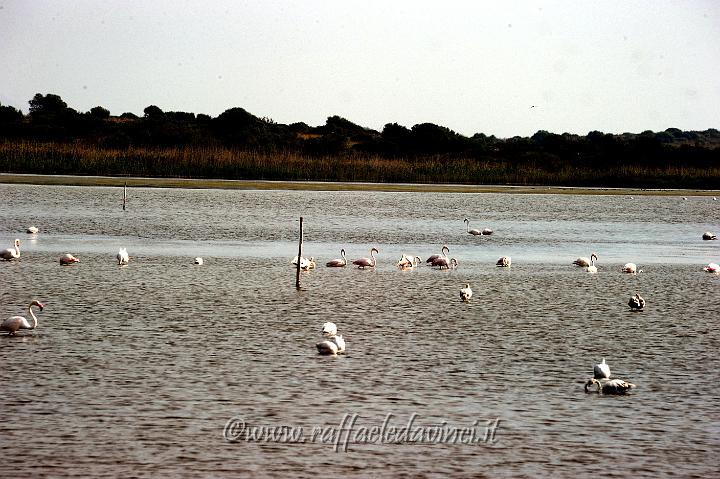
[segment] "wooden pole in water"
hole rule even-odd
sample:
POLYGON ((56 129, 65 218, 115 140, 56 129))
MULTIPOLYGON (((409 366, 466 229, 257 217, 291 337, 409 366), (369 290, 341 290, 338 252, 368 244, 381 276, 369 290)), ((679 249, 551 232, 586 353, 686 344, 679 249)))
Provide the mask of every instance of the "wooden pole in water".
POLYGON ((303 217, 300 217, 300 225, 299 246, 297 259, 296 276, 296 288, 300 290, 300 278, 301 266, 300 268, 301 263, 303 244, 303 217))
POLYGON ((126 192, 127 187, 127 183, 126 181, 124 185, 123 196, 123 200, 122 204, 124 212, 126 210, 127 196, 127 190, 126 192))

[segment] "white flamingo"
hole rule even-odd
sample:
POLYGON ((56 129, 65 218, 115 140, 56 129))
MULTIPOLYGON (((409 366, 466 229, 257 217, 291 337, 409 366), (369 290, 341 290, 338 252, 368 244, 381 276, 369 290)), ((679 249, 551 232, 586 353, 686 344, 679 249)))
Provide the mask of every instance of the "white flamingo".
POLYGON ((345 342, 342 336, 337 334, 337 326, 332 322, 323 323, 322 334, 326 339, 316 344, 319 354, 332 355, 336 355, 345 352, 345 342))
POLYGON ((334 259, 326 263, 327 268, 328 267, 344 267, 347 265, 346 254, 345 250, 341 248, 340 252, 342 258, 334 259))
POLYGON ((720 266, 716 263, 709 263, 707 266, 703 267, 703 270, 710 273, 720 273, 720 266))
POLYGON ((412 269, 420 264, 422 261, 420 257, 403 254, 397 264, 400 269, 405 270, 412 269))
POLYGON ((40 231, 39 230, 37 227, 33 226, 29 226, 26 231, 26 233, 31 234, 36 234, 40 231))
POLYGON ((430 263, 431 264, 436 260, 439 258, 443 257, 447 257, 447 254, 449 254, 449 249, 447 245, 443 245, 441 249, 441 254, 434 254, 427 258, 426 263, 430 263))
POLYGON ((507 256, 503 256, 496 262, 496 266, 501 267, 510 267, 511 265, 511 258, 507 256))
POLYGON ((370 251, 370 258, 365 257, 354 260, 353 264, 358 266, 358 268, 373 267, 373 269, 376 265, 375 253, 379 254, 379 250, 374 247, 370 251))
POLYGON ((460 288, 460 296, 462 300, 466 302, 470 300, 473 294, 473 292, 471 288, 469 283, 466 283, 464 288, 460 288))
POLYGON ((126 248, 121 248, 117 254, 116 256, 118 263, 118 265, 127 265, 129 262, 129 256, 126 250, 126 248))
POLYGON ((595 379, 609 379, 610 375, 610 370, 609 365, 607 365, 604 358, 603 358, 601 363, 594 365, 593 371, 595 379))
POLYGON ((597 253, 592 252, 594 253, 591 254, 591 258, 585 257, 580 257, 576 259, 573 263, 574 264, 581 267, 586 267, 590 265, 591 265, 591 260, 592 256, 595 256, 596 261, 597 259, 597 253))
POLYGON ((620 379, 600 379, 590 378, 584 386, 586 394, 591 386, 596 385, 598 393, 602 392, 604 394, 624 394, 636 386, 633 384, 620 379))
POLYGON ((597 273, 597 268, 595 265, 595 261, 599 258, 593 253, 590 258, 591 263, 588 267, 587 265, 586 271, 589 273, 597 273))
POLYGON ((490 228, 484 228, 482 231, 482 235, 492 235, 494 231, 490 228))
POLYGON ((708 232, 703 233, 702 239, 705 240, 717 240, 717 236, 711 232, 710 231, 706 231, 708 232))
POLYGON ((8 260, 18 259, 20 256, 20 239, 15 239, 14 243, 14 247, 6 249, 0 252, 0 257, 4 260, 8 260))
POLYGON ((638 294, 640 293, 637 293, 629 299, 628 304, 632 311, 642 311, 645 306, 646 303, 644 299, 638 294))
POLYGON ((199 265, 203 265, 204 263, 204 262, 203 258, 199 257, 195 257, 194 260, 194 264, 199 265))
MULTIPOLYGON (((308 259, 304 257, 300 257, 300 269, 306 271, 316 268, 316 263, 313 256, 308 259)), ((296 255, 291 261, 292 266, 297 266, 298 262, 298 257, 296 255)))
POLYGON ((624 273, 632 274, 636 274, 638 272, 637 267, 635 263, 629 262, 624 265, 621 271, 624 273))
POLYGON ((37 306, 40 310, 44 310, 44 306, 41 302, 34 300, 28 305, 28 312, 32 319, 32 325, 25 317, 19 316, 13 316, 3 321, 0 325, 0 331, 7 331, 9 335, 15 335, 18 330, 23 329, 35 329, 38 323, 37 318, 32 310, 32 306, 37 306))
POLYGON ((78 262, 80 262, 79 258, 75 257, 71 254, 67 253, 68 254, 65 254, 60 258, 59 263, 62 265, 69 265, 78 262))
POLYGON ((481 235, 483 234, 480 230, 476 229, 470 229, 469 226, 469 221, 466 217, 463 222, 467 224, 466 225, 467 233, 473 235, 481 235))

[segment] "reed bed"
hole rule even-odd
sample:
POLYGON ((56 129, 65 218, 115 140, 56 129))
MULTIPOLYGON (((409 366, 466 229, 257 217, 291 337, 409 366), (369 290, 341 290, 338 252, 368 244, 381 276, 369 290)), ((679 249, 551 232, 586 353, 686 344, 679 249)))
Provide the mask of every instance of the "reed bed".
POLYGON ((9 173, 160 177, 171 178, 212 178, 252 180, 323 181, 397 183, 438 183, 504 185, 546 185, 587 187, 688 188, 711 189, 720 184, 720 168, 693 168, 681 166, 654 168, 643 166, 627 165, 599 170, 571 165, 556 166, 533 163, 515 163, 500 159, 483 160, 437 156, 407 159, 386 158, 360 154, 315 157, 288 151, 266 153, 219 147, 158 148, 154 147, 104 148, 87 144, 20 141, 0 141, 0 172, 9 173))

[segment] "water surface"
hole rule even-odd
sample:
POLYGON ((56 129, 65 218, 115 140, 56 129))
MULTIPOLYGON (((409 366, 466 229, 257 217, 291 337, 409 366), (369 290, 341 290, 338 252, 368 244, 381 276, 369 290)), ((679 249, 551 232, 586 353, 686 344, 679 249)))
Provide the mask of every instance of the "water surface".
POLYGON ((708 477, 720 473, 715 456, 720 445, 717 381, 719 277, 702 272, 702 265, 718 261, 718 241, 701 241, 704 230, 718 231, 719 203, 707 197, 554 195, 131 189, 128 211, 121 210, 121 188, 0 185, 0 246, 21 238, 21 260, 0 263, 1 318, 21 313, 33 297, 46 303, 36 331, 0 338, 4 415, 0 430, 6 460, 0 467, 1 476, 186 477, 313 477, 317 475, 396 477, 426 475, 450 477, 573 477, 586 473, 640 477, 708 477), (338 427, 347 414, 357 415, 356 428, 380 426, 390 413, 399 427, 415 416, 415 425, 481 426, 500 418, 493 444, 350 444, 347 452, 335 452, 333 444, 224 440, 222 427, 235 415, 251 426, 338 427), (622 398, 583 393, 583 385, 603 356, 615 375, 639 386, 622 398), (398 271, 394 265, 402 252, 427 257, 444 243, 461 265, 454 271, 440 271, 424 266, 412 271, 398 271), (335 321, 348 344, 347 355, 318 357, 315 347, 323 321, 335 321), (299 291, 289 261, 297 253, 298 217, 305 217, 305 253, 318 259, 318 269, 303 274, 299 291), (350 260, 367 255, 373 246, 381 250, 375 270, 324 268, 344 247, 350 260), (597 251, 599 274, 589 275, 571 261, 597 251), (626 300, 638 290, 649 304, 643 313, 630 313, 626 300), (119 268, 113 257, 122 245, 132 256, 129 266, 119 268), (460 302, 458 291, 468 281, 476 292, 470 304, 460 302), (467 235, 463 218, 474 228, 493 227, 493 236, 467 235), (67 251, 81 258, 80 264, 62 268, 57 259, 67 251), (620 274, 621 264, 633 260, 644 272, 635 276, 620 274), (501 254, 513 257, 509 270, 493 266, 501 254), (32 223, 41 229, 36 238, 23 232, 32 223), (203 267, 191 264, 195 255, 206 259, 203 267))

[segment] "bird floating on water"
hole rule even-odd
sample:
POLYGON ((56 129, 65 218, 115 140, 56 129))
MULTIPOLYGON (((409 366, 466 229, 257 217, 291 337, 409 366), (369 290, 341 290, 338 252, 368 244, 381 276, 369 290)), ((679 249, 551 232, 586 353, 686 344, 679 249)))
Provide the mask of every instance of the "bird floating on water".
POLYGON ((597 268, 594 262, 598 259, 596 254, 594 253, 590 256, 590 260, 591 264, 585 268, 588 273, 597 273, 597 268))
POLYGON ((460 289, 460 296, 463 301, 468 302, 471 298, 473 294, 473 292, 471 288, 469 283, 466 283, 464 287, 460 289))
POLYGON ((470 229, 469 224, 469 219, 465 218, 464 221, 465 224, 466 222, 466 229, 468 234, 475 235, 482 235, 482 232, 478 229, 470 229))
POLYGON ((39 230, 36 226, 29 226, 26 231, 26 233, 31 234, 36 234, 40 231, 39 230))
POLYGON ((717 240, 717 236, 713 233, 709 231, 707 231, 703 233, 702 238, 704 240, 717 240))
POLYGON ((8 248, 4 250, 0 251, 0 259, 7 260, 7 261, 20 258, 20 239, 15 239, 14 243, 14 247, 8 248))
POLYGON ((590 258, 586 257, 580 257, 573 261, 573 265, 574 264, 580 267, 586 267, 591 265, 592 257, 594 256, 597 261, 598 258, 597 253, 593 252, 590 258))
POLYGON ((335 323, 331 322, 323 323, 322 334, 326 339, 316 344, 319 354, 330 355, 336 355, 345 352, 345 342, 342 336, 337 334, 337 327, 335 323))
POLYGON ((720 266, 716 263, 709 263, 707 266, 703 267, 703 270, 710 273, 720 273, 720 266))
MULTIPOLYGON (((316 268, 316 263, 313 256, 308 259, 304 257, 300 257, 300 269, 306 271, 316 268)), ((298 263, 298 258, 296 255, 291 261, 292 265, 297 267, 298 263)))
POLYGON ((637 267, 635 263, 630 262, 625 264, 621 270, 624 273, 632 274, 636 274, 638 271, 637 267))
POLYGON ((68 253, 66 254, 65 254, 60 258, 59 263, 62 265, 69 265, 78 262, 80 262, 79 258, 75 257, 72 254, 68 253))
POLYGON ((204 263, 204 262, 203 258, 199 257, 195 257, 194 260, 194 264, 197 265, 203 265, 204 263))
POLYGON ((7 331, 9 335, 15 335, 18 330, 23 329, 35 329, 38 324, 37 318, 33 312, 31 307, 35 306, 42 310, 44 309, 44 304, 34 299, 28 306, 28 312, 32 319, 32 324, 25 317, 19 316, 13 316, 3 321, 0 325, 0 331, 7 331))
POLYGON ((638 292, 634 296, 629 299, 628 304, 633 311, 642 311, 646 304, 645 299, 640 296, 638 292))

